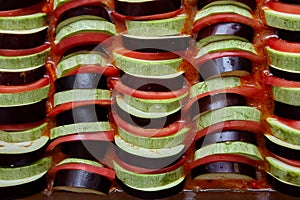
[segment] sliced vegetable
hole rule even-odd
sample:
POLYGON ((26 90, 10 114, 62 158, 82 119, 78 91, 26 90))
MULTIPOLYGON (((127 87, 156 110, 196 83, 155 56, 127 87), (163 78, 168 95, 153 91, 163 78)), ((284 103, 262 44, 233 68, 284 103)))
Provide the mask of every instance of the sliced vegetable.
MULTIPOLYGON (((271 9, 270 8, 266 8, 265 7, 264 12, 266 23, 267 25, 272 27, 286 30, 295 31, 300 31, 300 27, 299 18, 300 20, 299 12, 299 8, 296 8, 298 9, 297 13, 294 13, 293 10, 295 10, 295 8, 287 12, 281 12, 284 11, 280 9, 280 11, 271 9)), ((270 5, 269 3, 268 7, 270 5)), ((285 5, 284 8, 286 8, 285 5)))
POLYGON ((234 4, 236 5, 243 4, 247 6, 253 10, 255 10, 256 6, 256 1, 250 0, 236 0, 226 1, 224 2, 223 0, 199 0, 197 1, 198 9, 200 9, 212 3, 213 1, 216 4, 225 2, 227 3, 234 4))
POLYGON ((1 11, 5 11, 19 9, 31 6, 38 3, 42 1, 43 0, 28 0, 20 2, 16 0, 7 1, 3 0, 0 3, 1 3, 1 7, 0 9, 1 11))
POLYGON ((282 103, 278 101, 274 101, 274 109, 273 113, 277 116, 284 118, 286 118, 294 120, 300 120, 300 116, 297 114, 300 108, 299 106, 290 105, 285 103, 282 103))

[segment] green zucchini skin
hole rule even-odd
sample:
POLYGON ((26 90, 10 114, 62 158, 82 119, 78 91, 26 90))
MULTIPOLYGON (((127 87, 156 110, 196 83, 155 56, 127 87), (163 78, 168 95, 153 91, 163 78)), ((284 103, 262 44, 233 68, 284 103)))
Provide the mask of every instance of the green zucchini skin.
POLYGON ((57 172, 54 182, 53 186, 54 188, 60 186, 67 186, 72 187, 79 188, 89 189, 99 191, 105 194, 108 194, 111 185, 111 181, 105 177, 97 174, 82 170, 61 170, 57 172))

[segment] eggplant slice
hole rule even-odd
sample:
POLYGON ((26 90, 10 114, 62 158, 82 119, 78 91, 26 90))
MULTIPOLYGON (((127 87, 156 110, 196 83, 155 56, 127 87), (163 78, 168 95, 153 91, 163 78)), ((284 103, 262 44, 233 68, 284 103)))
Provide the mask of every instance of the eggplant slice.
POLYGON ((286 3, 293 4, 300 5, 300 4, 299 0, 280 0, 281 2, 286 3))
POLYGON ((107 78, 105 75, 93 73, 85 73, 83 74, 79 74, 58 78, 55 82, 55 84, 56 92, 60 92, 68 90, 77 89, 108 89, 107 78))
POLYGON ((190 41, 191 41, 191 37, 186 35, 165 36, 159 37, 141 37, 133 36, 125 34, 121 34, 122 41, 123 45, 125 48, 133 51, 144 52, 154 53, 161 52, 175 52, 184 51, 188 49, 190 41))
POLYGON ((218 161, 215 162, 206 164, 198 166, 192 169, 191 175, 194 178, 200 175, 209 174, 216 174, 220 173, 231 174, 238 174, 243 175, 256 179, 256 171, 255 167, 243 163, 231 162, 216 162, 218 161))
MULTIPOLYGON (((94 191, 100 192, 104 194, 108 194, 111 185, 111 181, 105 177, 98 174, 97 174, 82 170, 61 170, 56 173, 56 175, 53 186, 54 190, 67 190, 68 187, 77 188, 75 189, 79 192, 83 189, 96 190, 94 191)), ((73 191, 75 190, 70 190, 73 191)))
POLYGON ((4 0, 0 0, 0 11, 4 11, 11 10, 19 9, 31 6, 38 3, 44 1, 42 0, 26 0, 22 1, 16 0, 8 0, 10 1, 4 0))
POLYGON ((198 68, 200 75, 200 79, 205 80, 211 78, 228 74, 229 75, 239 75, 243 76, 251 73, 252 69, 252 63, 249 59, 236 56, 232 56, 228 57, 224 57, 213 59, 199 65, 198 68))
MULTIPOLYGON (((10 49, 14 50, 25 49, 29 49, 37 47, 42 45, 45 43, 47 35, 47 28, 46 28, 43 30, 35 33, 27 34, 14 34, 4 33, 0 33, 0 49, 10 49)), ((0 7, 2 6, 0 2, 0 7)))
POLYGON ((173 187, 167 189, 155 191, 145 191, 137 190, 128 186, 123 183, 120 179, 116 178, 116 181, 119 186, 127 193, 138 198, 142 199, 146 199, 150 200, 151 199, 157 199, 170 197, 175 195, 183 191, 185 182, 185 179, 177 185, 176 185, 173 187))
POLYGON ((183 88, 186 82, 185 79, 186 81, 184 74, 179 74, 181 75, 172 78, 164 79, 159 79, 143 77, 139 77, 128 74, 121 71, 121 82, 125 85, 133 89, 139 90, 141 91, 162 92, 168 92, 178 90, 183 88))
POLYGON ((191 111, 191 118, 193 118, 198 115, 205 112, 214 110, 230 106, 247 106, 247 103, 245 97, 241 95, 233 93, 219 93, 217 94, 211 95, 198 99, 193 105, 190 109, 191 111))
POLYGON ((195 146, 196 150, 199 149, 204 146, 211 144, 223 142, 238 141, 244 142, 256 145, 257 147, 257 142, 256 137, 254 133, 248 131, 234 130, 226 130, 228 131, 224 131, 215 133, 208 134, 201 138, 196 141, 195 146))
POLYGON ((233 22, 229 22, 225 23, 219 23, 210 25, 198 31, 196 41, 200 41, 200 40, 205 38, 209 36, 214 36, 229 35, 238 36, 246 39, 250 42, 252 42, 254 36, 254 32, 253 28, 244 24, 233 22))
POLYGON ((40 178, 32 182, 31 182, 24 184, 14 186, 6 187, 0 187, 1 199, 6 200, 13 200, 21 198, 24 198, 38 193, 45 189, 47 185, 46 176, 47 175, 45 175, 40 178))
MULTIPOLYGON (((278 37, 289 42, 295 42, 299 43, 300 41, 300 36, 299 38, 300 32, 300 31, 292 31, 280 29, 277 29, 277 33, 278 37)), ((299 1, 298 2, 299 4, 299 1)))
POLYGON ((275 68, 271 66, 269 66, 270 73, 275 76, 282 79, 293 81, 300 82, 300 73, 295 73, 282 70, 275 68))
POLYGON ((287 104, 276 101, 274 101, 274 114, 280 117, 290 119, 296 120, 300 120, 300 114, 299 116, 300 110, 300 106, 289 105, 287 104))
POLYGON ((56 115, 56 126, 60 126, 77 123, 92 122, 104 121, 108 121, 108 114, 109 112, 108 107, 97 105, 91 104, 93 105, 89 105, 77 107, 70 110, 64 111, 56 115))
POLYGON ((8 107, 0 107, 0 124, 21 124, 37 122, 42 120, 46 118, 46 99, 39 102, 33 104, 20 106, 8 107))
POLYGON ((109 147, 110 143, 111 142, 103 141, 98 141, 88 140, 86 141, 78 141, 66 142, 61 144, 61 152, 71 157, 91 160, 98 161, 104 158, 105 155, 109 147))
POLYGON ((144 168, 149 169, 160 169, 165 168, 169 166, 171 166, 178 162, 182 157, 184 153, 185 149, 183 149, 183 151, 173 156, 161 158, 148 158, 131 154, 127 152, 116 146, 115 152, 120 160, 130 165, 144 168))
POLYGON ((45 66, 42 66, 35 69, 27 71, 21 72, 0 72, 0 85, 20 85, 32 83, 41 79, 45 75, 46 71, 45 66))
MULTIPOLYGON (((233 0, 231 1, 242 3, 246 5, 252 9, 253 10, 255 10, 256 6, 256 0, 233 0)), ((199 11, 201 9, 205 6, 213 2, 221 1, 223 0, 198 0, 197 4, 198 6, 199 11)), ((289 1, 298 1, 296 0, 286 0, 289 1)))
POLYGON ((142 127, 146 129, 158 129, 166 127, 171 124, 177 121, 181 118, 181 109, 174 113, 164 117, 154 118, 144 118, 138 117, 128 113, 116 104, 115 107, 116 114, 122 119, 128 123, 135 126, 142 127))
POLYGON ((70 9, 61 14, 57 22, 57 24, 67 19, 78 16, 83 15, 88 15, 100 17, 110 22, 112 22, 110 16, 105 8, 101 6, 89 5, 83 5, 85 6, 81 6, 70 9))
POLYGON ((115 11, 120 14, 128 16, 146 16, 158 14, 161 14, 174 11, 180 9, 182 5, 182 0, 171 0, 173 1, 167 0, 158 0, 152 1, 154 0, 148 1, 137 1, 137 2, 122 0, 115 0, 115 11))
POLYGON ((293 149, 283 146, 282 146, 271 141, 266 137, 264 137, 265 141, 265 145, 268 150, 276 155, 277 155, 281 157, 293 160, 300 160, 300 150, 293 149))

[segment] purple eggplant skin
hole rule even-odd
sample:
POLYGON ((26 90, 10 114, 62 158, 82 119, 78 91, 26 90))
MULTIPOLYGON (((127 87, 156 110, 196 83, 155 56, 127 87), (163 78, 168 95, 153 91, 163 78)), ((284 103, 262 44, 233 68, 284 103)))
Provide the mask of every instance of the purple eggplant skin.
POLYGON ((110 22, 112 22, 112 21, 108 12, 105 8, 101 6, 85 5, 86 6, 81 6, 70 9, 61 14, 59 18, 58 19, 58 23, 59 23, 67 19, 78 16, 84 15, 88 15, 100 17, 110 22))
POLYGON ((6 124, 4 125, 10 124, 14 125, 15 124, 19 124, 32 123, 40 121, 46 118, 46 99, 36 103, 27 105, 10 107, 0 107, 0 124, 6 124))
POLYGON ((193 118, 199 114, 209 111, 210 111, 230 106, 247 106, 247 103, 245 97, 241 95, 233 93, 217 93, 219 94, 210 95, 199 99, 194 103, 190 109, 191 115, 190 113, 191 118, 193 118))
POLYGON ((0 72, 0 85, 12 86, 12 85, 16 86, 26 84, 32 83, 39 80, 44 77, 44 76, 46 72, 45 66, 41 66, 41 67, 31 70, 23 72, 0 72))
MULTIPOLYGON (((98 161, 103 159, 107 152, 109 148, 110 142, 106 141, 101 141, 85 140, 81 140, 83 141, 78 141, 66 142, 61 144, 61 152, 71 157, 84 159, 98 161)), ((88 133, 83 133, 86 134, 88 133)))
POLYGON ((56 124, 57 126, 61 126, 71 124, 89 122, 108 121, 108 118, 109 108, 104 106, 92 104, 90 105, 82 106, 78 107, 68 110, 62 112, 56 115, 56 124))
POLYGON ((185 79, 184 74, 182 74, 176 77, 167 79, 163 79, 145 78, 138 77, 125 73, 121 70, 121 82, 125 85, 133 89, 142 91, 161 92, 168 92, 178 90, 183 88, 186 82, 185 79))
POLYGON ((271 74, 279 78, 287 80, 292 81, 300 82, 300 74, 286 71, 274 68, 275 67, 269 66, 269 70, 271 74))
POLYGON ((264 137, 265 143, 266 148, 271 152, 274 154, 279 156, 285 158, 293 160, 300 160, 300 151, 295 149, 288 148, 272 142, 266 137, 264 137))
POLYGON ((55 86, 56 92, 60 92, 68 90, 77 89, 108 89, 107 77, 105 75, 93 73, 82 73, 84 74, 79 74, 67 76, 62 77, 55 80, 55 86))
POLYGON ((279 38, 289 42, 294 42, 299 43, 300 41, 300 36, 299 38, 300 32, 300 31, 292 31, 280 29, 277 29, 277 34, 279 38))
POLYGON ((246 58, 244 58, 236 56, 232 56, 228 57, 224 57, 213 59, 201 64, 198 66, 198 70, 200 75, 200 80, 206 80, 217 76, 221 76, 225 73, 228 73, 233 72, 238 70, 240 71, 244 71, 248 73, 251 73, 252 69, 252 61, 246 58))
MULTIPOLYGON (((231 0, 233 1, 242 3, 246 5, 252 9, 253 10, 255 10, 256 6, 256 0, 231 0)), ((205 6, 213 2, 219 1, 223 1, 221 0, 198 0, 197 5, 199 10, 203 8, 205 6)), ((296 1, 298 0, 294 0, 296 1)))
POLYGON ((115 6, 115 11, 120 14, 128 16, 147 16, 151 15, 160 14, 171 12, 180 9, 182 5, 182 0, 175 0, 169 1, 171 0, 158 0, 139 2, 130 2, 114 0, 115 6))
POLYGON ((118 158, 122 161, 130 165, 147 169, 153 169, 153 170, 157 169, 161 169, 166 167, 171 166, 178 162, 182 157, 185 152, 185 149, 183 149, 183 151, 173 156, 161 158, 150 158, 134 155, 127 152, 116 146, 114 151, 115 151, 118 158))
POLYGON ((281 102, 275 101, 274 102, 274 114, 277 116, 294 120, 300 120, 300 114, 299 116, 300 110, 300 106, 289 105, 281 102))
POLYGON ((293 4, 300 5, 300 4, 299 0, 279 0, 284 3, 293 4))
POLYGON ((5 11, 19 9, 31 6, 39 3, 43 1, 44 0, 26 0, 22 1, 16 0, 8 0, 10 1, 4 0, 0 0, 0 11, 5 11))
POLYGON ((44 29, 44 30, 34 33, 28 34, 22 34, 0 33, 0 49, 9 49, 14 50, 25 49, 29 49, 37 47, 43 45, 46 41, 47 37, 47 33, 48 29, 44 29))
POLYGON ((181 118, 181 109, 174 113, 164 117, 156 118, 143 118, 132 115, 128 113, 116 104, 114 107, 115 109, 116 114, 122 119, 128 123, 135 126, 142 127, 146 129, 158 129, 166 127, 171 124, 177 121, 181 118))
POLYGON ((101 192, 108 195, 111 184, 111 181, 107 178, 98 174, 82 170, 61 170, 57 172, 55 177, 53 186, 54 188, 60 186, 67 186, 71 187, 89 189, 101 192))
POLYGON ((191 36, 181 37, 165 37, 152 39, 146 38, 139 38, 129 37, 123 34, 121 36, 123 45, 126 49, 139 52, 157 53, 160 52, 175 52, 184 51, 188 49, 191 40, 191 36))
POLYGON ((141 199, 151 200, 152 199, 156 199, 167 198, 175 195, 183 191, 185 182, 185 178, 182 182, 175 186, 174 187, 163 190, 153 191, 142 191, 134 189, 124 184, 120 179, 116 178, 116 181, 119 186, 128 194, 141 199))
MULTIPOLYGON (((281 193, 291 196, 296 197, 300 197, 300 187, 296 186, 297 185, 287 184, 285 183, 280 181, 269 174, 267 172, 266 177, 268 182, 271 186, 272 188, 281 193)), ((288 199, 287 197, 286 199, 288 199)))
POLYGON ((228 131, 223 131, 209 134, 199 139, 195 142, 195 148, 198 149, 207 145, 224 142, 235 141, 239 141, 248 143, 253 144, 257 146, 257 142, 256 137, 254 133, 248 131, 234 130, 226 130, 228 131))
POLYGON ((0 187, 0 191, 1 197, 2 200, 13 200, 21 198, 24 198, 39 193, 47 187, 46 175, 45 175, 40 178, 32 182, 27 183, 19 185, 7 187, 0 187))
POLYGON ((214 162, 198 166, 192 169, 192 170, 191 174, 193 178, 203 174, 214 173, 229 173, 245 175, 250 177, 254 179, 256 179, 256 171, 255 167, 243 163, 231 162, 216 162, 218 161, 214 162))
POLYGON ((0 154, 0 166, 3 167, 19 167, 27 165, 36 161, 40 159, 44 156, 46 149, 49 143, 48 143, 39 149, 35 150, 36 151, 20 154, 0 154))
POLYGON ((250 42, 252 42, 254 36, 254 32, 253 28, 244 24, 232 22, 228 22, 226 23, 219 23, 210 25, 198 31, 196 39, 196 41, 200 41, 200 40, 205 38, 209 36, 225 35, 229 35, 238 36, 246 39, 250 42))

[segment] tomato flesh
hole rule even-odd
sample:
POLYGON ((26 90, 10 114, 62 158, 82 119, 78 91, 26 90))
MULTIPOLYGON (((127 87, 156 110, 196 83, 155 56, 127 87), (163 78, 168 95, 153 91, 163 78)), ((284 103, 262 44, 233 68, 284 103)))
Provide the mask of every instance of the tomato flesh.
POLYGON ((300 14, 300 5, 296 5, 284 3, 276 1, 270 1, 267 3, 267 7, 272 10, 285 13, 294 14, 300 14))
POLYGON ((300 87, 300 82, 291 81, 279 78, 275 76, 269 76, 267 77, 266 78, 265 83, 273 86, 281 87, 298 88, 300 87))
POLYGON ((300 53, 300 43, 292 42, 288 42, 284 40, 274 37, 272 37, 267 40, 267 45, 271 48, 275 50, 281 51, 284 52, 296 53, 300 53))
POLYGON ((3 56, 22 56, 34 54, 44 51, 49 48, 50 48, 50 44, 46 44, 48 43, 41 45, 41 46, 29 49, 12 50, 8 49, 0 49, 0 55, 3 56))

